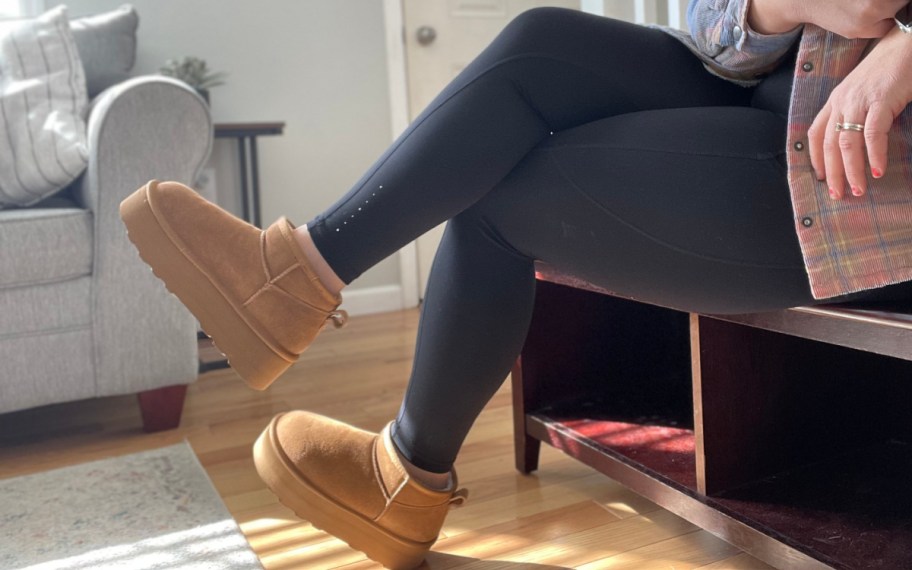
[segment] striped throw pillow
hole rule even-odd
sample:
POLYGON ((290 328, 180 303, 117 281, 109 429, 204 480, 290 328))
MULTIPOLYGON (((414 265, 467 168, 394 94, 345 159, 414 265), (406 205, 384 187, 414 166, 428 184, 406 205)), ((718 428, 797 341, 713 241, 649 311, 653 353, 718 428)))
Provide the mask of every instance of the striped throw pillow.
POLYGON ((84 72, 69 25, 65 6, 59 6, 36 18, 24 20, 0 21, 0 208, 31 205, 69 185, 86 168, 88 156, 86 138, 85 113, 88 106, 84 72))

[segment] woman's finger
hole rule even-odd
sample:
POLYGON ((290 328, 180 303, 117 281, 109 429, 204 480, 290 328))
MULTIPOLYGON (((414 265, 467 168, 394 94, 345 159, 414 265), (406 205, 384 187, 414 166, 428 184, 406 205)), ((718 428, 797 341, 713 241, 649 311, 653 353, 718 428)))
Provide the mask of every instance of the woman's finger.
POLYGON ((817 179, 821 181, 826 180, 826 173, 823 152, 824 139, 826 132, 826 127, 830 122, 830 105, 828 102, 819 112, 808 131, 808 143, 811 162, 813 168, 817 179))
POLYGON ((879 102, 874 102, 870 108, 865 123, 865 141, 872 178, 881 178, 886 172, 888 157, 888 134, 892 126, 894 118, 889 109, 879 102))
POLYGON ((845 194, 845 173, 842 156, 842 152, 839 145, 840 136, 841 132, 835 130, 835 125, 836 115, 832 113, 831 117, 832 121, 824 128, 823 157, 827 183, 830 196, 834 199, 841 199, 845 194))
MULTIPOLYGON (((838 141, 842 162, 851 192, 854 196, 862 196, 867 190, 867 180, 865 164, 865 136, 863 131, 852 128, 843 128, 838 134, 838 141)), ((863 109, 856 107, 844 112, 842 121, 843 125, 856 126, 863 128, 866 115, 863 109)))

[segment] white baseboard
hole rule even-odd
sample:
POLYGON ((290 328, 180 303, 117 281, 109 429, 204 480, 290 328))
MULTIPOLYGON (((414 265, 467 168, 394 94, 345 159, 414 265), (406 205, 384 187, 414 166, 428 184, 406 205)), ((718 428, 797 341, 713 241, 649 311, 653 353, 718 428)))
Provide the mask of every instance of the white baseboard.
POLYGON ((402 287, 398 285, 389 285, 349 290, 344 290, 342 294, 343 300, 341 307, 353 316, 395 311, 404 309, 402 287))

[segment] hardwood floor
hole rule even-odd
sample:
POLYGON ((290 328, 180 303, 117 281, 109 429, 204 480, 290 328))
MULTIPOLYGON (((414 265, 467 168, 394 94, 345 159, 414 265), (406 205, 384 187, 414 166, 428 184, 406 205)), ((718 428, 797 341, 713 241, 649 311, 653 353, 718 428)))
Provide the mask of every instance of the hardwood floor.
MULTIPOLYGON (((205 373, 189 390, 181 428, 158 434, 142 434, 135 397, 124 396, 51 406, 0 416, 0 479, 171 444, 187 438, 225 502, 267 569, 359 569, 380 568, 360 553, 302 521, 277 502, 255 474, 250 451, 251 444, 273 415, 284 410, 304 408, 377 431, 396 414, 413 355, 418 313, 414 310, 356 318, 343 330, 327 330, 288 373, 266 393, 249 390, 228 369, 205 373)), ((772 568, 586 467, 544 445, 540 470, 529 477, 518 474, 513 467, 510 397, 508 381, 486 408, 468 438, 457 463, 461 484, 471 490, 467 505, 451 511, 440 539, 423 567, 434 569, 520 570, 533 568, 760 570, 772 568)))

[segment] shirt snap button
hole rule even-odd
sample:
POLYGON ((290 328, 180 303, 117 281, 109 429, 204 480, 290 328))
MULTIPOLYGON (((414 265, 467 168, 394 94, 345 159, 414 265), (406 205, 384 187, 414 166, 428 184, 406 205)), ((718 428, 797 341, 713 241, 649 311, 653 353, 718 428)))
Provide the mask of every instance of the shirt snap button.
POLYGON ((810 62, 806 62, 802 65, 802 69, 806 72, 811 72, 814 68, 813 64, 810 62))
POLYGON ((736 42, 740 40, 742 36, 743 32, 742 27, 735 25, 732 30, 733 36, 736 42))
POLYGON ((800 142, 795 142, 794 145, 795 150, 800 151, 801 151, 804 149, 804 145, 803 143, 799 141, 800 142))
POLYGON ((812 226, 813 224, 813 219, 810 217, 805 217, 801 219, 801 223, 804 227, 808 228, 812 226))

